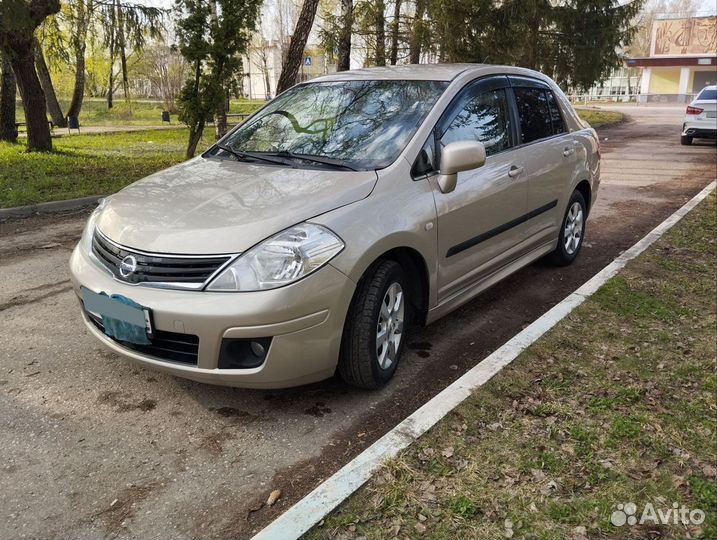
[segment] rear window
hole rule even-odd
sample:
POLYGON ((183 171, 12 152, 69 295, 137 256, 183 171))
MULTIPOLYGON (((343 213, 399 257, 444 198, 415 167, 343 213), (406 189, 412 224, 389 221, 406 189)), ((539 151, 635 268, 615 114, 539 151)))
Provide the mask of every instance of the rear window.
POLYGON ((699 100, 713 100, 717 99, 717 89, 712 89, 704 88, 700 93, 697 98, 699 100))
POLYGON ((552 91, 546 91, 547 96, 550 109, 553 130, 553 134, 557 135, 558 134, 565 133, 567 130, 561 113, 555 97, 552 91))
POLYGON ((544 138, 552 136, 553 130, 551 115, 545 90, 538 88, 514 88, 515 96, 520 119, 521 135, 521 143, 523 144, 544 138))

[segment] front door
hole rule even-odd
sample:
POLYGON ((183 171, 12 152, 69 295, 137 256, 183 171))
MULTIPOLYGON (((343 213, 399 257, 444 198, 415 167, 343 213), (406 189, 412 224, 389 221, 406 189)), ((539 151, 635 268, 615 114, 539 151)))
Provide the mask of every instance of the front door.
POLYGON ((487 157, 484 167, 459 173, 457 186, 454 192, 443 194, 438 187, 436 176, 432 180, 437 211, 438 261, 438 298, 439 302, 459 292, 509 262, 525 237, 525 227, 520 218, 526 213, 527 193, 527 177, 524 163, 512 148, 515 144, 515 135, 509 99, 509 84, 506 77, 492 77, 469 84, 455 100, 438 125, 435 133, 438 153, 448 143, 461 140, 477 140, 485 144, 487 157))

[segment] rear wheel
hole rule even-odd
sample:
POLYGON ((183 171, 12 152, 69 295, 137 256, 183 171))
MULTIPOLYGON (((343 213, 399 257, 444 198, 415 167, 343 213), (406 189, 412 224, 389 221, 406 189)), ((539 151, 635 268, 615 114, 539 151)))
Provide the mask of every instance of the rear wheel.
POLYGON ((341 377, 348 383, 354 386, 369 389, 379 388, 388 382, 395 372, 402 351, 409 313, 409 303, 406 296, 408 291, 407 283, 402 267, 393 260, 381 260, 368 270, 360 282, 349 310, 343 335, 338 370, 341 377))
POLYGON ((682 135, 680 141, 682 146, 683 145, 691 145, 693 141, 693 137, 684 135, 682 135))
POLYGON ((577 258, 583 242, 587 212, 586 204, 581 191, 575 190, 571 197, 561 226, 557 248, 550 256, 551 261, 556 265, 563 266, 570 264, 577 258))

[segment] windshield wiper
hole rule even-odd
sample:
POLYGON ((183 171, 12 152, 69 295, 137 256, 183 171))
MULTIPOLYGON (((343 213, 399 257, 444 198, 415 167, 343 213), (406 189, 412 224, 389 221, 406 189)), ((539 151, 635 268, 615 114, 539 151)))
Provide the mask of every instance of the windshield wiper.
POLYGON ((282 151, 270 153, 271 156, 285 157, 327 165, 335 168, 356 171, 359 169, 351 166, 340 160, 322 156, 305 154, 298 154, 290 151, 282 150, 282 151))
POLYGON ((263 155, 264 153, 245 152, 236 150, 229 146, 222 144, 216 144, 216 147, 230 154, 240 161, 244 161, 259 160, 271 163, 291 166, 291 163, 281 159, 276 159, 263 155))

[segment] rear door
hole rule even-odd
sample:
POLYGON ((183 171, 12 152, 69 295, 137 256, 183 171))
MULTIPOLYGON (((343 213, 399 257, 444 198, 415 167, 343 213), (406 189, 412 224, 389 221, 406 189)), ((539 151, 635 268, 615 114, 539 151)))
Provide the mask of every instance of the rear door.
POLYGON ((527 185, 527 211, 531 218, 526 224, 529 246, 535 247, 557 238, 560 225, 567 201, 569 187, 578 161, 579 143, 568 131, 556 99, 550 87, 541 81, 522 77, 510 77, 519 123, 519 141, 521 151, 526 161, 527 185))
POLYGON ((484 142, 487 158, 484 167, 459 173, 456 190, 443 194, 432 178, 438 218, 439 301, 460 291, 515 257, 516 246, 525 239, 524 225, 519 220, 525 214, 527 189, 524 165, 519 154, 513 151, 515 144, 514 122, 511 109, 509 81, 504 75, 479 80, 468 85, 457 97, 438 123, 434 134, 436 153, 451 142, 463 140, 476 140, 484 142))

